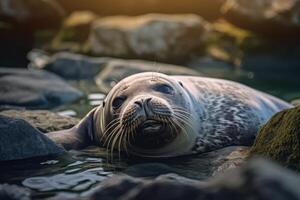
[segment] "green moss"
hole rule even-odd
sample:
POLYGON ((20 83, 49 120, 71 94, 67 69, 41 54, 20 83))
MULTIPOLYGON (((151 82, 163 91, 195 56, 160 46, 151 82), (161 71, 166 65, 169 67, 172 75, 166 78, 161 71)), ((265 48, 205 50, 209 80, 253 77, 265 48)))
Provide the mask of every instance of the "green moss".
POLYGON ((282 164, 287 167, 300 171, 300 106, 285 110, 280 112, 276 114, 260 129, 254 144, 251 149, 251 155, 258 155, 266 157, 276 161, 282 164))

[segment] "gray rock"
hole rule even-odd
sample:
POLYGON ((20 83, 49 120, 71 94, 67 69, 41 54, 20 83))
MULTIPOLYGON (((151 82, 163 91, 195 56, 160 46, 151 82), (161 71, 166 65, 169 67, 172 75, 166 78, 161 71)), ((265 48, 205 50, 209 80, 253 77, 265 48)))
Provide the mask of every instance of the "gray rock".
POLYGON ((49 108, 56 106, 76 100, 82 96, 82 93, 76 89, 70 86, 61 79, 55 75, 45 71, 39 70, 29 70, 13 68, 0 68, 0 106, 15 106, 38 109, 49 108))
POLYGON ((91 52, 96 55, 107 56, 146 59, 158 61, 179 62, 187 59, 194 54, 199 54, 203 49, 203 37, 208 27, 207 23, 204 22, 201 17, 194 15, 169 15, 149 14, 147 15, 132 17, 120 16, 100 18, 93 23, 90 39, 91 52))
POLYGON ((33 26, 33 28, 45 28, 58 27, 61 21, 65 15, 65 13, 62 7, 54 1, 50 0, 0 0, 0 20, 11 22, 18 24, 25 25, 27 29, 33 26))
POLYGON ((103 69, 103 65, 107 62, 108 58, 99 58, 86 56, 84 55, 65 52, 57 53, 52 56, 46 54, 46 53, 39 50, 32 50, 28 55, 28 57, 31 62, 29 67, 33 68, 42 69, 52 72, 64 78, 76 80, 81 79, 93 79, 97 74, 99 72, 103 69))
POLYGON ((279 0, 258 0, 254 1, 244 0, 227 0, 222 9, 225 18, 230 22, 238 26, 252 31, 258 33, 272 37, 277 36, 289 36, 287 35, 298 37, 300 29, 300 1, 296 0, 289 0, 285 1, 279 0))
POLYGON ((3 115, 9 117, 22 119, 26 121, 43 133, 62 130, 70 128, 77 124, 77 123, 81 120, 76 118, 70 117, 62 116, 56 113, 45 110, 33 110, 35 111, 29 110, 5 110, 1 112, 0 111, 0 115, 3 115))
POLYGON ((126 77, 137 73, 146 72, 159 72, 164 73, 170 75, 193 75, 198 76, 202 74, 194 70, 185 67, 174 65, 165 64, 154 62, 145 61, 139 60, 129 60, 115 59, 111 59, 103 66, 103 70, 100 72, 96 78, 96 82, 102 92, 108 92, 115 84, 121 80, 126 77))
POLYGON ((31 199, 30 195, 30 191, 26 189, 19 186, 6 184, 0 184, 0 199, 3 200, 29 200, 31 199))
POLYGON ((23 159, 35 157, 64 154, 64 149, 58 146, 52 141, 24 120, 7 117, 0 115, 0 161, 18 160, 23 159))
POLYGON ((200 181, 190 180, 176 176, 167 176, 159 177, 154 180, 147 180, 139 178, 133 178, 125 176, 116 176, 102 182, 93 194, 89 195, 91 200, 98 199, 146 200, 151 199, 177 200, 184 199, 194 200, 198 199, 233 200, 237 199, 266 200, 274 199, 276 200, 295 199, 295 200, 300 198, 300 192, 298 188, 300 181, 300 176, 295 173, 263 159, 253 159, 243 165, 243 167, 230 171, 206 181, 200 181))

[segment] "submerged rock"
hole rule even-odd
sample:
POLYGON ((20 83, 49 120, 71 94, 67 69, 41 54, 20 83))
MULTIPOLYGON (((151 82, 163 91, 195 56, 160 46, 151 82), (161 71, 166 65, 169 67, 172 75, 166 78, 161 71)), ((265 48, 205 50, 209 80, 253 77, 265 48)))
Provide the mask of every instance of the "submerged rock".
POLYGON ((2 20, 10 22, 24 26, 26 29, 35 28, 33 29, 40 28, 46 28, 48 29, 52 27, 58 27, 62 20, 65 15, 63 8, 59 4, 54 1, 50 0, 0 0, 0 20, 2 20))
POLYGON ((139 60, 129 60, 115 59, 111 59, 103 66, 103 70, 100 72, 96 78, 96 82, 102 92, 109 92, 112 87, 118 82, 124 78, 131 75, 138 73, 145 72, 159 72, 170 75, 200 75, 200 73, 194 70, 185 67, 173 65, 159 63, 139 60))
POLYGON ((67 129, 72 127, 77 124, 80 120, 76 118, 63 116, 60 115, 46 110, 33 110, 35 111, 29 110, 5 110, 0 112, 0 115, 4 115, 4 116, 22 119, 26 121, 39 130, 44 133, 61 130, 67 129))
POLYGON ((252 31, 261 34, 272 37, 277 36, 292 36, 299 37, 300 29, 300 1, 296 0, 255 0, 251 1, 247 0, 227 0, 222 9, 225 17, 228 21, 238 26, 252 31))
POLYGON ((29 190, 19 186, 15 185, 4 184, 0 184, 0 199, 3 200, 31 200, 30 190, 29 192, 29 190))
POLYGON ((300 106, 285 110, 278 113, 273 116, 260 130, 256 138, 251 150, 251 154, 260 155, 274 160, 289 168, 294 169, 300 171, 300 106))
POLYGON ((0 115, 0 161, 4 161, 17 160, 35 157, 55 155, 63 154, 65 152, 63 148, 58 146, 51 140, 36 129, 32 127, 29 123, 21 119, 12 118, 0 115))
POLYGON ((175 200, 184 199, 194 200, 199 199, 213 199, 217 200, 248 199, 267 200, 276 198, 277 200, 292 199, 300 199, 300 193, 298 187, 300 183, 300 179, 299 175, 285 169, 267 161, 259 159, 255 159, 245 163, 242 167, 223 174, 206 181, 201 181, 191 180, 178 176, 171 175, 158 177, 154 180, 148 180, 137 178, 133 178, 126 176, 115 176, 102 182, 98 188, 90 197, 91 200, 98 199, 110 199, 137 200, 141 199, 145 200, 152 199, 171 199, 175 200))
POLYGON ((82 93, 76 89, 70 86, 65 82, 61 79, 55 75, 45 71, 39 70, 29 70, 13 68, 0 68, 0 106, 13 106, 31 108, 38 109, 49 108, 67 103, 76 100, 83 95, 82 93))
POLYGON ((203 37, 207 29, 207 23, 202 20, 202 18, 195 15, 169 15, 150 14, 146 15, 133 17, 123 16, 107 17, 96 20, 93 24, 92 31, 90 37, 90 45, 92 53, 97 55, 106 56, 121 57, 173 62, 183 61, 189 58, 193 55, 201 53, 203 50, 203 37))

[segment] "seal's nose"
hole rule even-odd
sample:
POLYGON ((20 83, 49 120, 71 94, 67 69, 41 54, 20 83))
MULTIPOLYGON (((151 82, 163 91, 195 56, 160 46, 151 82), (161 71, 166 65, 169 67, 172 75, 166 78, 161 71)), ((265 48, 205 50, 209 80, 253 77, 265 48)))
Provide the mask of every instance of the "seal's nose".
POLYGON ((144 110, 146 115, 150 115, 151 110, 149 106, 149 102, 150 102, 152 98, 150 97, 146 97, 148 98, 142 98, 135 101, 134 102, 134 103, 144 110))
POLYGON ((148 105, 152 98, 150 97, 146 98, 145 98, 134 101, 134 103, 141 107, 145 107, 148 106, 148 105))

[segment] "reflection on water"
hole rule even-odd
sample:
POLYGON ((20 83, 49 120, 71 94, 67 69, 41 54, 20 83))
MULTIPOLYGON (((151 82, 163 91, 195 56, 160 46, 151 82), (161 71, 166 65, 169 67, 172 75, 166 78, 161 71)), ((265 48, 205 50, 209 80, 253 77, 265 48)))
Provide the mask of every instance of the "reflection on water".
MULTIPOLYGON (((151 177, 167 173, 176 173, 183 176, 196 179, 202 179, 206 178, 212 174, 212 166, 216 159, 216 155, 201 155, 190 157, 156 161, 135 159, 124 160, 115 159, 114 162, 107 162, 107 155, 104 149, 93 147, 80 151, 70 151, 70 156, 58 158, 40 159, 28 160, 2 164, 0 166, 0 170, 1 174, 0 179, 1 183, 6 182, 21 185, 31 189, 35 199, 46 198, 51 196, 58 195, 65 197, 72 197, 77 195, 84 196, 100 182, 115 173, 125 173, 132 176, 151 177)), ((297 75, 289 73, 256 72, 244 71, 226 68, 211 68, 201 68, 202 73, 212 77, 224 78, 237 81, 282 98, 289 101, 296 98, 300 98, 300 80, 297 75)), ((78 82, 73 84, 85 92, 86 97, 75 103, 55 109, 63 115, 76 115, 80 117, 84 116, 91 108, 100 104, 105 96, 99 92, 95 84, 88 82, 78 82)))

